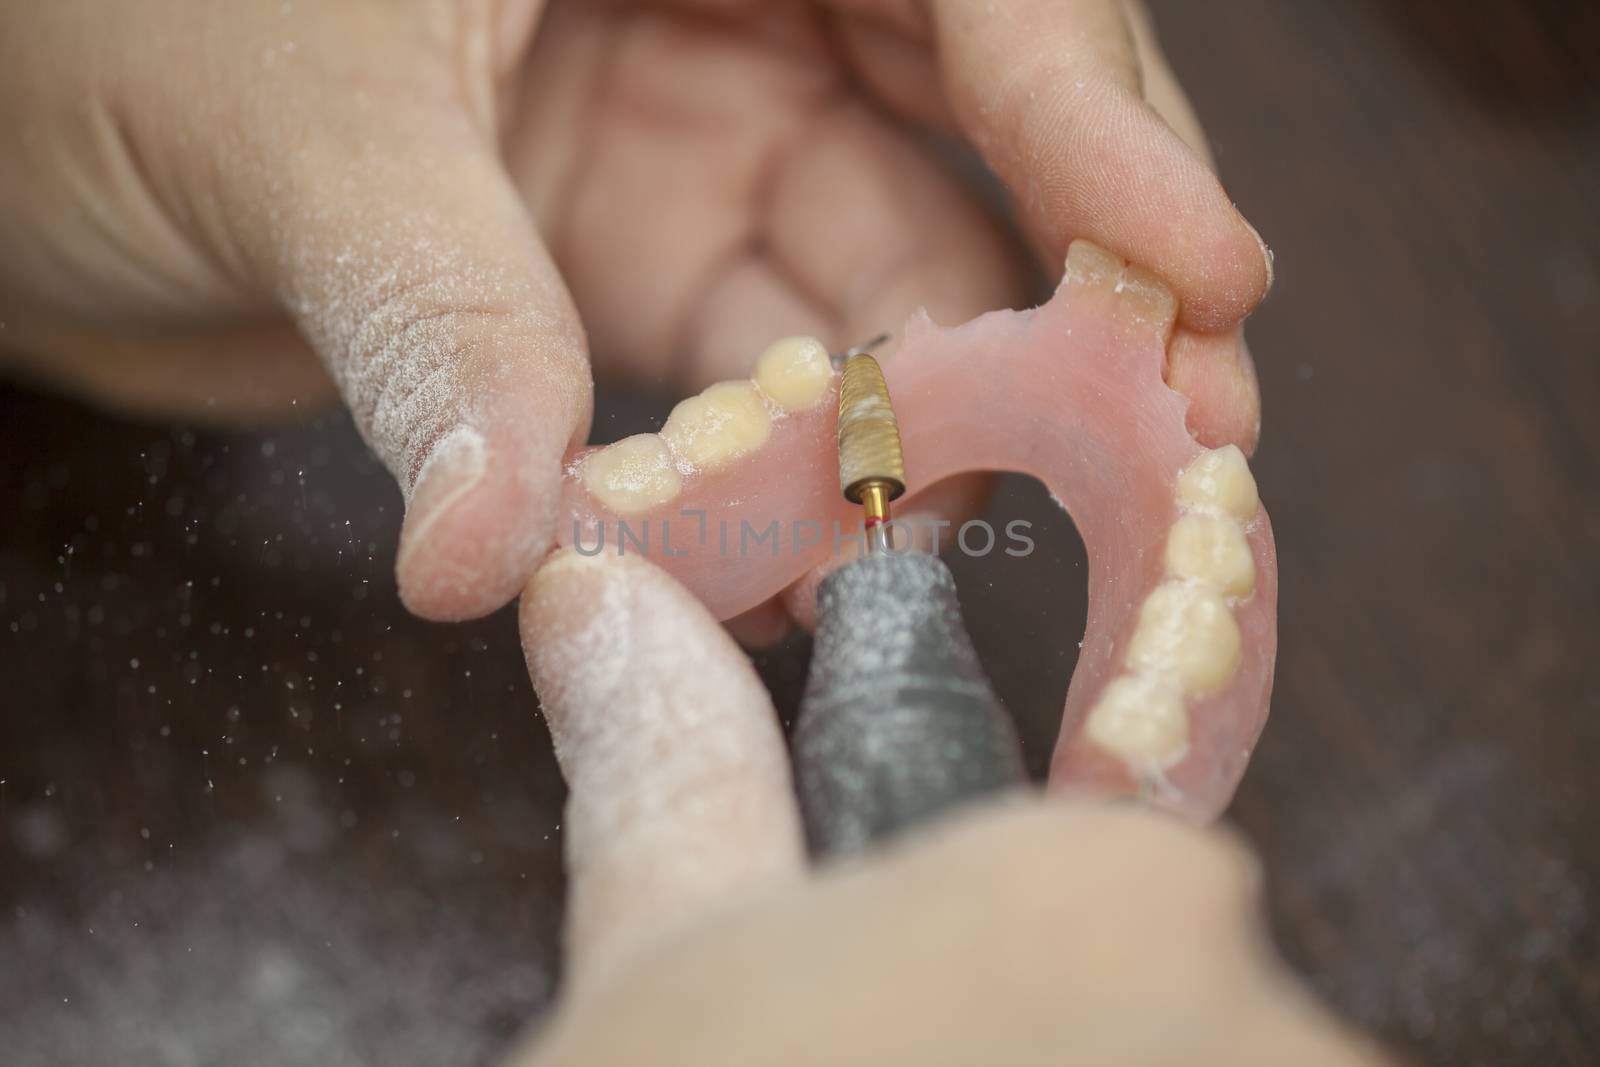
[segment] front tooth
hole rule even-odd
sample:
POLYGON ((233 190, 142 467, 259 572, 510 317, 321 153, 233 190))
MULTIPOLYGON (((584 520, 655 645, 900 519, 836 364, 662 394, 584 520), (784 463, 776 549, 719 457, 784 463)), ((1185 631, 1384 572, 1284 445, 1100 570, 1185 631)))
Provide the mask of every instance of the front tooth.
POLYGON ((812 408, 827 394, 833 377, 833 370, 827 349, 814 337, 798 336, 781 339, 768 347, 757 362, 754 379, 760 390, 782 410, 793 412, 812 408))
POLYGON ((1259 508, 1259 498, 1256 484, 1243 454, 1235 445, 1228 445, 1219 449, 1201 453, 1179 476, 1177 492, 1180 504, 1198 510, 1218 511, 1242 522, 1251 519, 1259 508))
POLYGON ((1199 696, 1214 692, 1226 684, 1241 661, 1241 635, 1226 602, 1215 592, 1197 584, 1169 580, 1152 591, 1140 609, 1135 631, 1128 645, 1127 664, 1135 670, 1175 679, 1186 694, 1199 696))
POLYGON ((1189 724, 1182 697, 1168 684, 1146 675, 1124 675, 1114 679, 1106 686, 1085 722, 1085 735, 1092 742, 1131 763, 1161 767, 1175 763, 1186 750, 1189 738, 1189 724))
POLYGON ((685 399, 675 406, 660 434, 681 463, 691 470, 714 471, 762 445, 770 434, 771 418, 754 381, 717 382, 697 396, 685 399))
POLYGON ((1088 241, 1079 239, 1069 245, 1065 268, 1067 281, 1090 286, 1113 287, 1122 275, 1126 264, 1119 256, 1088 241))
POLYGON ((1170 336, 1177 316, 1178 306, 1176 298, 1168 286, 1153 273, 1141 267, 1129 265, 1123 272, 1117 286, 1121 299, 1121 308, 1128 317, 1155 330, 1164 340, 1170 336))
POLYGON ((579 478, 589 493, 615 514, 628 515, 649 510, 675 498, 681 490, 682 481, 666 443, 656 434, 640 434, 616 442, 587 455, 579 467, 579 478))
POLYGON ((1230 518, 1208 513, 1195 512, 1180 517, 1170 531, 1165 552, 1165 564, 1168 574, 1200 582, 1229 597, 1246 597, 1253 591, 1255 576, 1254 560, 1242 529, 1230 518))

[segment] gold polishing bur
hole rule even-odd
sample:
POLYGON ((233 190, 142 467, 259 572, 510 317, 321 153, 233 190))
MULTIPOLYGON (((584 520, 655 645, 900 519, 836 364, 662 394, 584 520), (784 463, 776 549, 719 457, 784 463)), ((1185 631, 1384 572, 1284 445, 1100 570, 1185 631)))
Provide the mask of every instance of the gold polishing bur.
POLYGON ((962 620, 954 577, 936 555, 898 550, 889 536, 889 506, 907 486, 902 445, 882 368, 865 350, 870 344, 842 354, 834 361, 840 371, 837 431, 841 490, 847 500, 865 509, 865 554, 832 570, 818 585, 816 639, 792 744, 795 781, 810 847, 823 857, 855 854, 990 794, 1023 788, 1026 778, 1014 727, 983 672, 962 620))
POLYGON ((867 352, 889 339, 882 335, 845 353, 840 387, 837 432, 841 490, 848 501, 863 506, 867 552, 889 551, 889 503, 905 491, 905 471, 898 426, 880 364, 867 352))

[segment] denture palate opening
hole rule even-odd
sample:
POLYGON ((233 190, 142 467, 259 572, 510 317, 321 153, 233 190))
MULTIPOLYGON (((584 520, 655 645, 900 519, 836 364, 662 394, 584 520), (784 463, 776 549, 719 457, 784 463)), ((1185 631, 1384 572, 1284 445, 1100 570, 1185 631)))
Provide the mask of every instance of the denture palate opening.
MULTIPOLYGON (((1244 456, 1236 447, 1206 450, 1185 429, 1186 401, 1161 380, 1166 345, 1176 317, 1177 303, 1160 279, 1085 241, 1071 245, 1063 281, 1050 301, 1031 311, 997 311, 946 329, 917 314, 880 355, 899 418, 910 490, 901 513, 915 512, 915 490, 968 470, 1017 471, 1037 477, 1073 516, 1089 558, 1088 618, 1051 772, 1052 785, 1099 794, 1138 795, 1196 818, 1211 818, 1227 803, 1266 716, 1276 647, 1276 569, 1271 529, 1244 456)), ((825 347, 811 338, 787 338, 762 353, 751 380, 719 383, 677 405, 659 434, 640 435, 570 456, 560 538, 584 551, 643 552, 688 586, 722 619, 767 600, 859 536, 860 515, 839 494, 834 440, 838 383, 825 347)), ((997 551, 990 566, 1017 565, 997 551)))

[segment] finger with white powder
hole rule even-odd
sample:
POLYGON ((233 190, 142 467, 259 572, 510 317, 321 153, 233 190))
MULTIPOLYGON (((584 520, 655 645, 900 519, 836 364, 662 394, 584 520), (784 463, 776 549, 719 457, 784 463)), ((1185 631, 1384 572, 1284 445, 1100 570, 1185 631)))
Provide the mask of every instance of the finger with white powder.
POLYGON ((641 949, 760 889, 798 879, 804 868, 803 840, 781 731, 769 697, 746 657, 702 605, 666 574, 640 557, 581 556, 568 549, 552 557, 532 579, 521 603, 521 634, 529 666, 570 791, 563 825, 570 882, 566 938, 569 966, 578 984, 608 973, 641 949))
MULTIPOLYGON (((427 618, 458 619, 486 614, 514 598, 553 543, 563 453, 587 435, 592 408, 592 384, 583 329, 561 278, 502 162, 491 134, 432 100, 398 113, 330 105, 294 136, 275 126, 252 151, 275 154, 270 168, 229 167, 222 191, 230 227, 253 282, 274 293, 333 374, 363 436, 396 478, 407 500, 397 564, 398 587, 408 607, 427 618)), ((368 63, 393 62, 378 49, 368 63)))

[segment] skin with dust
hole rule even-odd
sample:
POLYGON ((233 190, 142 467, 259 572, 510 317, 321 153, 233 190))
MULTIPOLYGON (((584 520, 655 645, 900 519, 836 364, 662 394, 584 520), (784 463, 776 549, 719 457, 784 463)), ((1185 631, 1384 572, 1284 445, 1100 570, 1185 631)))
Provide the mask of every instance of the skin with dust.
POLYGON ((640 945, 673 933, 687 914, 712 911, 718 898, 799 874, 803 854, 783 740, 761 681, 727 635, 666 574, 638 557, 587 558, 568 551, 547 562, 529 586, 522 605, 522 632, 530 668, 570 791, 565 824, 569 873, 568 948, 578 983, 609 971, 640 945))

